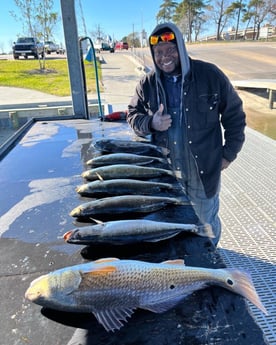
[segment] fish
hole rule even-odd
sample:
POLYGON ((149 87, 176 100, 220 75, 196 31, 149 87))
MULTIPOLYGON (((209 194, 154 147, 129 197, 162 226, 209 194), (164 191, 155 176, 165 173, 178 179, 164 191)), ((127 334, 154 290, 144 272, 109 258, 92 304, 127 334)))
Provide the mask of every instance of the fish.
POLYGON ((73 209, 70 213, 70 216, 75 217, 91 217, 97 215, 108 215, 134 213, 140 213, 140 214, 153 212, 164 208, 168 205, 191 205, 191 203, 183 198, 163 197, 154 196, 136 195, 124 195, 122 196, 115 196, 97 199, 82 204, 73 209))
POLYGON ((167 176, 174 176, 173 171, 160 168, 150 167, 144 167, 136 165, 126 164, 119 164, 117 165, 111 165, 100 167, 95 168, 84 171, 81 175, 84 178, 91 181, 101 179, 105 180, 121 178, 132 178, 136 179, 145 178, 145 179, 158 177, 166 175, 167 176))
POLYGON ((89 166, 96 167, 109 165, 120 164, 129 164, 144 165, 149 164, 155 162, 163 163, 167 163, 168 162, 164 159, 159 157, 147 156, 130 153, 110 153, 112 154, 107 154, 95 157, 91 159, 86 162, 86 165, 91 165, 89 166))
POLYGON ((175 189, 172 184, 159 182, 147 181, 132 179, 113 179, 111 180, 99 180, 86 183, 76 187, 76 192, 82 196, 95 197, 99 195, 109 195, 140 194, 154 194, 175 189))
POLYGON ((122 260, 115 258, 105 258, 69 267, 65 267, 41 276, 32 281, 25 293, 26 299, 41 306, 57 310, 73 312, 92 312, 99 323, 104 327, 107 332, 119 330, 138 308, 161 314, 174 307, 189 295, 198 290, 203 289, 211 285, 217 285, 246 298, 265 314, 268 312, 262 303, 256 291, 251 278, 248 273, 238 269, 214 269, 185 266, 184 261, 180 259, 154 263, 136 260, 122 260))
POLYGON ((165 157, 168 153, 168 149, 154 145, 148 142, 114 139, 99 139, 93 144, 94 148, 102 152, 113 153, 133 153, 142 155, 146 155, 160 157, 165 157))
POLYGON ((204 225, 186 224, 163 222, 154 221, 142 219, 134 219, 132 220, 123 220, 103 222, 98 222, 98 224, 76 228, 67 232, 63 236, 64 242, 75 244, 92 244, 96 243, 115 244, 126 244, 144 242, 157 242, 171 238, 182 232, 190 233, 201 236, 214 238, 212 227, 208 224, 204 225))

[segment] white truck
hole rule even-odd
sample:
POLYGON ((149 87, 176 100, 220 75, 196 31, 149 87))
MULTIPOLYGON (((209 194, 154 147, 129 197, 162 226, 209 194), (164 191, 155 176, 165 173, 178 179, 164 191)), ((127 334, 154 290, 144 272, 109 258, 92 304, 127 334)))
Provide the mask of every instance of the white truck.
POLYGON ((98 39, 93 42, 93 45, 96 52, 100 53, 102 51, 107 51, 114 52, 114 45, 112 40, 110 36, 107 36, 106 39, 98 39))

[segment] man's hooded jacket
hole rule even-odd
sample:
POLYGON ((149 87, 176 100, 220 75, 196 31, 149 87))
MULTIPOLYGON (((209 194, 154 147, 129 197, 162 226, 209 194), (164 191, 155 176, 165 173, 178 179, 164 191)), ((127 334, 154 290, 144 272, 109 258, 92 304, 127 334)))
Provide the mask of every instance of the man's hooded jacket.
MULTIPOLYGON (((177 147, 179 154, 187 155, 187 148, 197 164, 197 169, 207 197, 212 197, 217 191, 220 179, 222 157, 231 162, 235 159, 243 144, 244 140, 245 115, 242 108, 242 102, 228 79, 221 70, 213 64, 198 60, 191 59, 187 53, 182 34, 173 23, 165 23, 157 26, 151 35, 158 34, 165 31, 174 32, 181 65, 181 85, 179 126, 177 126, 177 134, 185 138, 179 142, 185 147, 177 147)), ((151 128, 152 117, 162 103, 164 107, 164 114, 168 113, 167 100, 162 81, 162 71, 155 65, 153 49, 150 47, 155 68, 142 78, 136 88, 135 94, 130 103, 128 109, 127 121, 138 136, 146 136, 151 134, 152 142, 157 145, 171 149, 168 139, 168 131, 163 132, 155 131, 151 128)), ((183 162, 187 161, 187 157, 183 157, 183 162)), ((166 96, 170 97, 169 92, 166 96)))

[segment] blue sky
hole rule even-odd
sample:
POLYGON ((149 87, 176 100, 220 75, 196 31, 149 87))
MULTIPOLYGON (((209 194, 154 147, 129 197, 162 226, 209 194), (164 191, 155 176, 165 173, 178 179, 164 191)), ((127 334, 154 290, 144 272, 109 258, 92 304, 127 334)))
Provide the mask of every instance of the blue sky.
MULTIPOLYGON (((163 0, 141 0, 137 1, 129 0, 81 0, 82 7, 88 36, 100 26, 102 31, 118 40, 132 32, 134 27, 135 32, 141 31, 142 26, 148 34, 151 32, 156 24, 156 15, 160 9, 163 0)), ((15 5, 13 0, 1 0, 0 23, 0 52, 6 52, 10 51, 12 42, 16 40, 17 36, 23 35, 22 28, 23 26, 21 21, 16 21, 10 14, 10 10, 20 14, 19 10, 15 5)), ((81 18, 81 12, 79 4, 79 0, 75 0, 75 5, 80 36, 84 34, 83 26, 81 18)), ((57 43, 64 42, 63 35, 62 21, 60 20, 56 28, 54 37, 57 43)), ((54 11, 58 12, 61 18, 60 0, 54 0, 54 11)))

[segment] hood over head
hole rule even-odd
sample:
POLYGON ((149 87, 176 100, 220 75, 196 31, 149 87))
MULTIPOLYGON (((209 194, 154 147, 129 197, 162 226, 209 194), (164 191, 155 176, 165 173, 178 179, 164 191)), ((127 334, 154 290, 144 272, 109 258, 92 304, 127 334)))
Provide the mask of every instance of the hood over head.
MULTIPOLYGON (((190 67, 189 57, 187 52, 182 33, 180 31, 176 25, 170 22, 166 23, 158 24, 152 32, 150 36, 154 35, 158 35, 165 32, 173 32, 175 35, 175 39, 172 41, 169 42, 173 42, 177 45, 179 56, 181 67, 182 77, 184 78, 189 71, 190 67)), ((161 74, 159 69, 156 65, 154 59, 153 47, 149 42, 151 53, 157 74, 161 74)))

